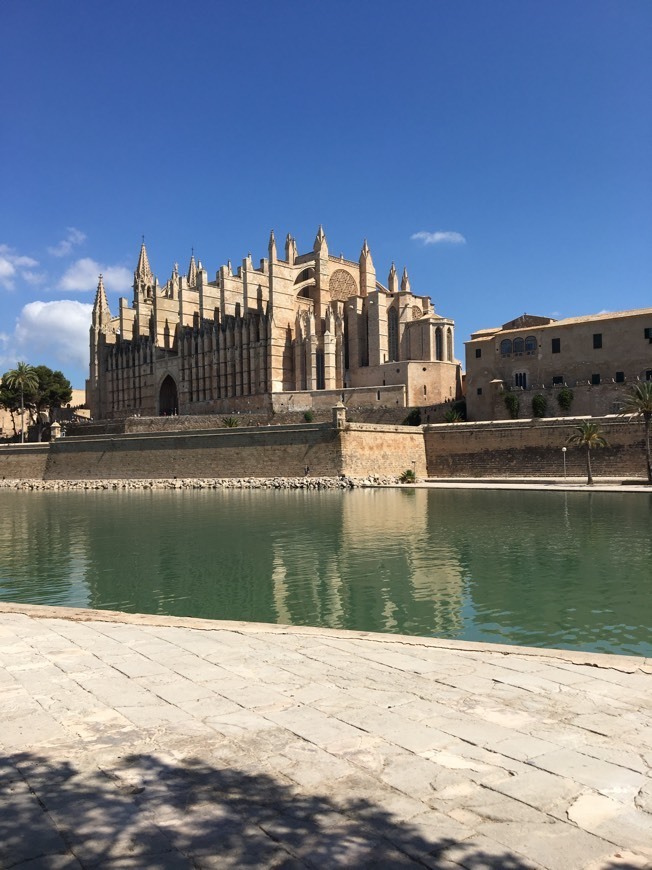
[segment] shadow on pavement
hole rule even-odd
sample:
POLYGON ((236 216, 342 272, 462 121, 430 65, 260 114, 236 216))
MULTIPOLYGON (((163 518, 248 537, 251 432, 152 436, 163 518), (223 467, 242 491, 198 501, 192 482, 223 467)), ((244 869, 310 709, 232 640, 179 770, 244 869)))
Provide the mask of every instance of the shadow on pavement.
POLYGON ((0 757, 0 867, 28 866, 32 868, 86 867, 203 868, 337 868, 391 868, 412 867, 523 870, 536 865, 508 851, 489 852, 478 843, 424 833, 424 828, 398 819, 366 798, 340 800, 336 797, 302 793, 293 784, 280 782, 268 775, 210 765, 203 761, 143 754, 118 757, 111 764, 80 769, 69 761, 28 752, 0 757))

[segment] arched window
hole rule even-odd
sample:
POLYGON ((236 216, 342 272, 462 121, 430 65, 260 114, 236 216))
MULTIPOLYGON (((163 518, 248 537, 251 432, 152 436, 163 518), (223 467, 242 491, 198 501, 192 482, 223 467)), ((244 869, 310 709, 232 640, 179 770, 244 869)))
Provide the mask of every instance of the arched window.
POLYGON ((397 361, 399 357, 398 326, 398 314, 395 308, 389 308, 388 317, 388 339, 389 361, 397 361))
POLYGON ((522 355, 524 352, 525 343, 523 338, 518 337, 514 339, 513 346, 513 353, 516 355, 522 355))
POLYGON ((453 362, 453 340, 452 329, 449 327, 447 330, 447 360, 453 362))
POLYGON ((512 351, 512 341, 509 339, 505 339, 501 341, 500 347, 500 351, 502 356, 506 356, 511 355, 512 351))
POLYGON ((532 336, 528 336, 525 340, 525 350, 528 355, 531 355, 537 352, 537 341, 536 337, 532 336))
POLYGON ((443 360, 443 353, 442 332, 441 328, 437 328, 435 334, 435 353, 437 362, 443 360))

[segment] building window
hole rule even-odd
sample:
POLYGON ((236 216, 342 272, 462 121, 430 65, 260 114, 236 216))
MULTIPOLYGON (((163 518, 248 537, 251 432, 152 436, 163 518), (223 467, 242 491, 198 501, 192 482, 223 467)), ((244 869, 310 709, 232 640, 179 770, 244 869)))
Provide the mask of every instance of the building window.
POLYGON ((388 341, 389 357, 391 361, 396 361, 399 357, 399 333, 398 314, 395 308, 389 308, 388 319, 388 341))
POLYGON ((482 352, 481 348, 476 348, 475 351, 475 357, 477 358, 481 358, 482 352))
POLYGON ((553 377, 552 381, 553 385, 561 385, 565 382, 563 376, 553 376, 553 377))
POLYGON ((525 350, 526 354, 531 355, 535 354, 537 350, 537 339, 533 336, 528 336, 525 340, 525 350))
POLYGON ((513 351, 515 355, 523 355, 524 351, 525 343, 523 338, 516 338, 513 343, 513 351))
POLYGON ((482 389, 483 388, 479 387, 477 389, 477 394, 478 396, 482 395, 482 389))
POLYGON ((560 338, 553 338, 551 342, 551 351, 553 354, 556 353, 560 353, 560 338))
POLYGON ((644 338, 648 340, 652 343, 652 327, 648 327, 644 328, 644 338))
POLYGON ((512 351, 512 341, 509 339, 505 339, 501 341, 500 348, 500 352, 502 356, 507 356, 511 355, 512 351))
POLYGON ((527 388, 527 374, 524 372, 519 372, 514 374, 515 387, 527 388))
POLYGON ((615 375, 615 379, 616 383, 623 383, 625 379, 624 374, 625 373, 621 371, 617 371, 615 375))
POLYGON ((592 374, 591 379, 591 384, 594 385, 600 385, 601 381, 600 375, 599 373, 597 374, 592 374))
POLYGON ((600 333, 596 333, 598 334, 593 334, 593 348, 596 349, 601 349, 602 347, 602 334, 600 333))
POLYGON ((647 370, 646 373, 646 381, 652 381, 652 370, 647 370))

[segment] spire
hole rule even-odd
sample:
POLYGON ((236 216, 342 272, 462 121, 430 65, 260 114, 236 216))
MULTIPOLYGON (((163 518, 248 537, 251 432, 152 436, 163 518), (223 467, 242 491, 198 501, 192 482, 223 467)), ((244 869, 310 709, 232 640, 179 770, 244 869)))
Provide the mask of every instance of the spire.
POLYGON ((98 281, 97 290, 93 307, 92 316, 92 327, 100 327, 106 324, 111 318, 110 312, 103 282, 103 277, 100 273, 98 281))
POLYGON ((369 247, 366 238, 364 241, 359 260, 360 265, 364 264, 373 268, 373 264, 369 247))
POLYGON ((153 281, 153 275, 150 266, 143 236, 137 267, 135 273, 136 278, 147 284, 151 284, 153 281))
POLYGON ((277 262, 277 251, 274 230, 272 229, 270 233, 268 248, 269 262, 277 262))
POLYGON ((188 273, 187 272, 188 287, 192 288, 196 287, 197 281, 197 269, 194 256, 194 248, 193 248, 189 264, 188 273))
POLYGON ((404 269, 401 281, 401 292, 410 292, 410 283, 406 266, 404 269))
POLYGON ((327 246, 326 237, 321 224, 320 225, 314 242, 313 249, 315 252, 320 251, 328 251, 327 246))
POLYGON ((285 254, 286 260, 291 266, 295 263, 297 256, 297 251, 295 239, 288 233, 286 238, 285 245, 285 254))
POLYGON ((389 292, 393 294, 398 292, 398 280, 397 273, 394 262, 392 262, 388 277, 388 288, 389 292))

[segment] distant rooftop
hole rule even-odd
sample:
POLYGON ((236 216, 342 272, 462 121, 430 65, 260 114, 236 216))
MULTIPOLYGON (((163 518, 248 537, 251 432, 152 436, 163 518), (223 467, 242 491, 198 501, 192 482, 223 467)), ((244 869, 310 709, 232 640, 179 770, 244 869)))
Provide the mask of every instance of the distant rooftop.
POLYGON ((532 328, 538 328, 552 326, 559 327, 586 322, 612 320, 629 317, 645 315, 652 316, 652 308, 642 308, 615 312, 603 312, 596 314, 565 318, 558 320, 547 317, 525 314, 498 327, 480 329, 471 334, 471 340, 491 337, 495 334, 532 328))

